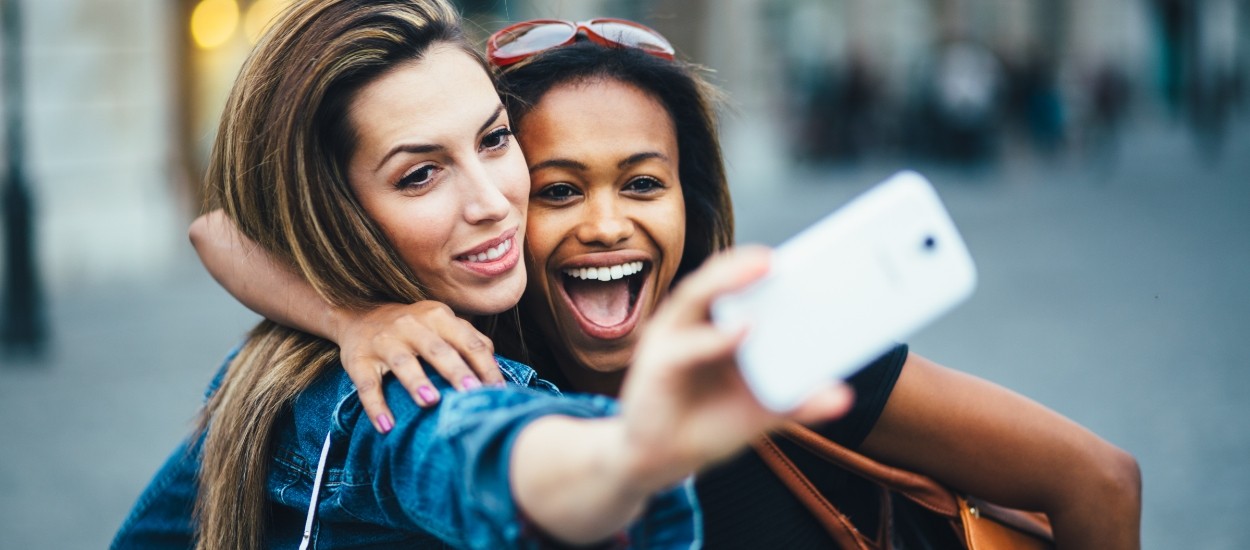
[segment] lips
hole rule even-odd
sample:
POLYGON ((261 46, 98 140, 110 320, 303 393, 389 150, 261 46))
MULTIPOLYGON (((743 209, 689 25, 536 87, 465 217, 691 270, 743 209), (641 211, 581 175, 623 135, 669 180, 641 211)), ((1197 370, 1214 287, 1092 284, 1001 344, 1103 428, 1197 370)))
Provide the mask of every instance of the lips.
POLYGON ((635 329, 640 317, 639 297, 649 290, 651 265, 649 261, 638 259, 604 257, 581 262, 581 265, 566 267, 560 270, 560 287, 563 298, 583 332, 595 339, 614 340, 628 335, 635 329))
POLYGON ((520 250, 515 238, 517 232, 515 228, 507 231, 499 237, 486 242, 455 257, 454 264, 476 274, 486 277, 494 277, 510 271, 520 262, 520 250))

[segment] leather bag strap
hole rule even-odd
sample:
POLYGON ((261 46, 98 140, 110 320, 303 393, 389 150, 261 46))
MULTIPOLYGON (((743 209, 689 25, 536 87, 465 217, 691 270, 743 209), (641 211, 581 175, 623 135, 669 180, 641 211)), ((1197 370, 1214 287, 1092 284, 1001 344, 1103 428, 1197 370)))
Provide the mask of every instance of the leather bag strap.
POLYGON ((925 508, 949 518, 958 518, 960 514, 959 503, 954 493, 932 479, 922 475, 883 464, 838 444, 797 423, 789 423, 777 433, 818 456, 848 471, 906 497, 925 508))
POLYGON ((756 441, 753 446, 756 452, 789 490, 797 497, 842 549, 870 550, 878 550, 878 545, 872 543, 857 530, 851 521, 826 499, 810 481, 771 439, 764 437, 756 441))
MULTIPOLYGON (((969 497, 964 498, 929 477, 883 464, 840 445, 797 423, 790 423, 780 430, 775 437, 784 437, 829 462, 949 519, 953 525, 961 525, 968 548, 1049 548, 1054 540, 1048 519, 1044 514, 1007 508, 969 497)), ((770 439, 762 438, 755 446, 757 452, 784 483, 804 504, 843 548, 877 548, 877 544, 871 542, 854 528, 853 524, 816 489, 806 477, 770 439)))

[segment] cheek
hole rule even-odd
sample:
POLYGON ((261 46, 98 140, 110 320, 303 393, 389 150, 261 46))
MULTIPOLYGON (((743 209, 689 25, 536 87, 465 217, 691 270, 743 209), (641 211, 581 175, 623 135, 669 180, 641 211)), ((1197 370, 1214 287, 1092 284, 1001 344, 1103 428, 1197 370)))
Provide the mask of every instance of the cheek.
POLYGON ((678 192, 673 194, 670 201, 666 201, 667 208, 664 220, 667 225, 667 234, 673 236, 669 241, 671 246, 675 246, 679 252, 684 248, 687 218, 684 198, 684 194, 680 192, 680 187, 678 187, 678 192))
POLYGON ((531 265, 531 275, 540 276, 545 270, 545 266, 559 240, 559 235, 557 217, 546 213, 540 209, 530 212, 526 222, 526 234, 525 238, 526 256, 531 265))
POLYGON ((450 240, 454 222, 453 216, 449 212, 455 211, 449 206, 403 201, 379 201, 369 214, 379 226, 391 245, 402 259, 419 276, 424 273, 428 278, 439 271, 441 260, 445 258, 444 244, 450 240))
POLYGON ((441 239, 437 238, 426 229, 413 227, 411 228, 404 228, 398 233, 387 231, 388 237, 397 249, 406 264, 411 267, 421 280, 421 274, 431 274, 437 272, 437 259, 442 258, 443 254, 439 251, 441 239))
POLYGON ((659 221, 660 225, 656 233, 661 236, 659 244, 663 250, 665 258, 665 265, 661 275, 661 288, 667 289, 674 278, 683 256, 686 239, 686 217, 684 201, 679 195, 675 200, 668 202, 663 214, 659 221))
POLYGON ((522 217, 526 215, 528 208, 529 195, 531 182, 525 160, 519 149, 514 148, 505 159, 500 176, 501 190, 510 203, 518 210, 522 217))

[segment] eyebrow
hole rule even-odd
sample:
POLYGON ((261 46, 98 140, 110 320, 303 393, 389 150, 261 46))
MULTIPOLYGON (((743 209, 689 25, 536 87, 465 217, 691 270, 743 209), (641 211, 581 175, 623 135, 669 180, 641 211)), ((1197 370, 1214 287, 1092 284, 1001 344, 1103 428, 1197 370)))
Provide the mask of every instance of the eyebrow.
POLYGON ((657 152, 640 152, 642 153, 637 153, 619 162, 617 166, 618 169, 625 169, 643 162, 647 160, 656 159, 668 162, 670 159, 664 154, 657 152))
MULTIPOLYGON (((374 170, 375 172, 381 169, 392 156, 399 153, 420 154, 442 151, 446 149, 444 145, 430 144, 401 144, 396 146, 386 153, 374 170)), ((504 111, 504 106, 500 103, 492 113, 478 129, 477 134, 484 132, 499 119, 504 111)))
MULTIPOLYGON (((530 172, 533 173, 548 168, 561 168, 578 171, 585 171, 589 169, 585 164, 574 160, 557 158, 540 162, 530 167, 530 172)), ((667 161, 671 160, 665 155, 658 152, 641 152, 630 156, 617 163, 617 169, 622 170, 641 163, 647 160, 656 159, 667 161)))
POLYGON ((538 171, 549 168, 560 168, 578 171, 584 171, 588 170, 588 166, 580 162, 568 159, 551 159, 540 162, 530 167, 529 170, 531 174, 538 171))

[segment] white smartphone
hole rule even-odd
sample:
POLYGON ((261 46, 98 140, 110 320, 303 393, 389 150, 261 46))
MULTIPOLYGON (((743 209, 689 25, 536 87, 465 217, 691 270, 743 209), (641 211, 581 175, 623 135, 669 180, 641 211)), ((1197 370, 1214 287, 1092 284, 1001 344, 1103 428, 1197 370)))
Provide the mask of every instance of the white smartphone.
POLYGON ((713 322, 724 331, 749 326, 748 336, 736 355, 745 379, 763 405, 775 411, 792 410, 824 382, 847 377, 970 296, 976 284, 976 270, 967 249, 932 185, 922 176, 909 170, 890 177, 779 246, 773 253, 770 274, 742 292, 721 297, 712 305, 713 322))

